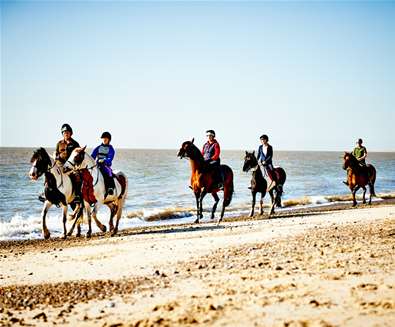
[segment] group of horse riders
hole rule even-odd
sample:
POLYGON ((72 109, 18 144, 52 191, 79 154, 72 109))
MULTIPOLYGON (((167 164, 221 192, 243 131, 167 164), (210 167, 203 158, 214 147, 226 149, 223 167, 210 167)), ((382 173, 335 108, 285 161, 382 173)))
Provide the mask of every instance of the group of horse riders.
MULTIPOLYGON (((112 196, 115 186, 111 168, 115 153, 114 147, 110 144, 111 140, 111 134, 106 131, 101 134, 102 143, 93 149, 92 156, 96 161, 101 172, 105 180, 107 194, 112 196)), ((223 175, 220 168, 220 146, 217 140, 215 131, 210 129, 206 131, 207 142, 203 146, 201 151, 208 168, 213 171, 215 181, 220 190, 223 186, 223 175)), ((273 148, 269 143, 269 138, 265 133, 259 137, 261 142, 258 148, 257 155, 258 164, 270 179, 269 189, 275 186, 278 179, 274 170, 272 161, 273 157, 273 148)), ((66 123, 62 125, 61 130, 63 139, 58 142, 56 146, 55 157, 56 162, 61 166, 65 164, 74 149, 80 147, 79 143, 72 138, 73 131, 70 125, 66 123)), ((359 138, 356 143, 357 144, 352 153, 362 167, 366 165, 367 149, 363 145, 363 140, 359 138)), ((81 201, 81 176, 76 172, 72 172, 70 176, 74 184, 76 196, 76 202, 81 201)), ((41 194, 38 199, 45 202, 45 197, 41 194)), ((343 181, 344 184, 348 185, 348 181, 343 181)))
MULTIPOLYGON (((111 166, 115 155, 115 151, 112 145, 110 144, 111 140, 111 134, 108 132, 103 132, 101 136, 102 143, 96 147, 94 149, 91 155, 96 161, 99 168, 103 175, 106 188, 106 192, 109 196, 113 194, 115 186, 111 166)), ((80 147, 79 143, 72 138, 73 130, 69 124, 66 123, 61 126, 61 131, 63 138, 57 143, 55 153, 55 161, 61 168, 67 162, 73 150, 80 147)), ((72 181, 75 192, 75 202, 78 203, 82 201, 81 187, 82 185, 82 177, 78 171, 74 171, 69 174, 72 181)), ((45 197, 42 193, 39 197, 39 201, 45 202, 45 197)), ((93 190, 92 182, 90 186, 93 190)))
MULTIPOLYGON (((220 145, 216 139, 216 135, 214 130, 207 130, 206 132, 207 142, 204 144, 201 152, 208 167, 212 169, 214 173, 214 177, 220 190, 223 186, 223 175, 220 169, 220 145)), ((262 170, 266 172, 271 181, 271 185, 269 188, 276 185, 277 177, 275 172, 273 168, 272 157, 273 159, 273 147, 268 143, 269 137, 265 134, 260 136, 261 144, 258 149, 257 156, 258 162, 262 170)))

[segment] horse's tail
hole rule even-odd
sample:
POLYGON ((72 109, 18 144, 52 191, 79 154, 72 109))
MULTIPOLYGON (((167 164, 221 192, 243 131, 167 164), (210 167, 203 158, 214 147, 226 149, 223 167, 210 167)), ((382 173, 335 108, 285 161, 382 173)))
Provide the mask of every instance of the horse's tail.
POLYGON ((121 188, 121 195, 120 193, 119 198, 121 201, 122 208, 123 206, 127 197, 128 191, 128 180, 126 175, 121 171, 120 171, 116 174, 119 184, 120 182, 121 188))
POLYGON ((227 207, 231 203, 234 191, 233 174, 233 173, 232 169, 228 166, 224 165, 224 173, 225 177, 224 186, 224 207, 227 207))
POLYGON ((372 165, 368 165, 369 169, 369 191, 372 196, 376 197, 374 185, 376 180, 376 170, 374 166, 372 165))

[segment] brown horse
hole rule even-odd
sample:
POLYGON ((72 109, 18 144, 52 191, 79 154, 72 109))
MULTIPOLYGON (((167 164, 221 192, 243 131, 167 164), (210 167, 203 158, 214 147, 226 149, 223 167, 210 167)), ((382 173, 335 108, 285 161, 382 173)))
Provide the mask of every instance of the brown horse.
MULTIPOLYGON (((217 194, 220 190, 215 182, 213 170, 208 167, 199 149, 193 144, 194 140, 193 138, 192 141, 185 141, 182 145, 177 155, 180 159, 185 158, 189 158, 192 172, 191 177, 191 187, 196 197, 197 213, 197 217, 194 223, 199 223, 200 218, 203 218, 203 208, 202 203, 203 199, 207 193, 211 193, 215 201, 214 205, 211 212, 211 219, 214 219, 214 215, 219 201, 219 198, 217 194)), ((224 178, 224 197, 222 205, 221 215, 218 224, 222 221, 226 207, 230 204, 234 190, 233 179, 233 171, 228 165, 221 165, 220 168, 224 178)))
POLYGON ((353 207, 357 205, 357 202, 355 196, 356 192, 362 187, 363 191, 363 204, 367 203, 365 197, 366 191, 366 185, 370 186, 369 187, 369 191, 370 195, 369 200, 369 205, 371 202, 372 196, 376 196, 375 194, 374 185, 376 178, 376 170, 373 165, 369 164, 365 166, 361 166, 356 158, 351 153, 345 152, 343 159, 344 160, 343 167, 344 170, 347 170, 347 177, 348 185, 352 193, 353 199, 353 207))

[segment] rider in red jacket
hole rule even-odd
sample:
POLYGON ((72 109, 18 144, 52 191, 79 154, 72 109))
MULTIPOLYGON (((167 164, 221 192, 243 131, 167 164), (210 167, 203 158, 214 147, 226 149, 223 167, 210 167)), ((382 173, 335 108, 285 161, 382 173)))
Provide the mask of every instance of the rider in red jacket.
POLYGON ((214 173, 214 181, 217 182, 219 188, 223 187, 223 179, 222 174, 220 170, 220 146, 215 137, 215 130, 207 130, 206 133, 208 140, 204 145, 202 149, 202 153, 203 157, 209 168, 213 169, 214 173))

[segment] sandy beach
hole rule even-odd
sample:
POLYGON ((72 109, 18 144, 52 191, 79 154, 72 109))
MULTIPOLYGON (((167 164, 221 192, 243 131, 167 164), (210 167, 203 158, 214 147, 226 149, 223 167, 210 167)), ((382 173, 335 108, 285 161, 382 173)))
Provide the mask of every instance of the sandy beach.
POLYGON ((237 217, 218 226, 211 222, 198 225, 162 226, 121 231, 120 236, 113 238, 98 233, 90 240, 73 238, 68 240, 55 239, 48 241, 40 240, 13 242, 1 242, 0 257, 0 325, 30 325, 49 326, 66 324, 72 326, 167 326, 200 324, 222 326, 393 326, 395 322, 395 206, 392 200, 352 209, 347 205, 281 213, 273 218, 261 217, 237 217))

